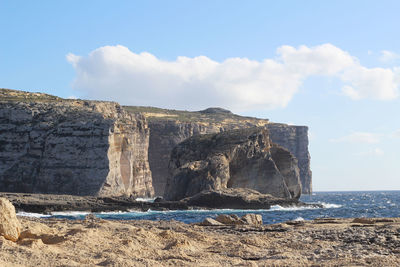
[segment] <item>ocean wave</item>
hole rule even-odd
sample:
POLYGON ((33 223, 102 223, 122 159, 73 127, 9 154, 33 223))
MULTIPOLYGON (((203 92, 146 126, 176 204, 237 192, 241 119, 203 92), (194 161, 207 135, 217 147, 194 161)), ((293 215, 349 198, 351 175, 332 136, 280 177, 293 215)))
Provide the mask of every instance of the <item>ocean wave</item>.
POLYGON ((141 202, 148 202, 153 203, 156 198, 157 197, 151 198, 139 198, 141 197, 137 198, 134 200, 141 202))
POLYGON ((126 214, 134 212, 137 212, 135 211, 131 210, 133 211, 114 211, 102 212, 96 213, 94 214, 105 215, 117 215, 126 214))
POLYGON ((331 209, 329 208, 341 208, 342 206, 342 205, 330 203, 320 202, 317 203, 320 204, 324 207, 323 208, 331 209))
POLYGON ((269 211, 293 211, 304 210, 308 210, 319 209, 318 207, 310 206, 295 206, 283 207, 279 205, 273 205, 270 210, 266 210, 269 211))
POLYGON ((40 218, 47 218, 52 216, 53 215, 42 214, 38 213, 26 212, 21 211, 16 213, 17 216, 29 217, 40 218))
POLYGON ((54 216, 60 216, 77 217, 85 216, 92 213, 89 211, 64 211, 62 212, 51 212, 51 215, 54 216))
MULTIPOLYGON (((114 211, 94 213, 93 214, 98 217, 108 217, 108 216, 116 218, 115 216, 128 217, 136 218, 151 215, 165 215, 172 214, 170 215, 191 214, 230 214, 235 213, 237 214, 254 213, 277 212, 282 211, 284 212, 289 211, 314 210, 320 208, 311 206, 295 206, 283 207, 279 205, 274 205, 269 209, 214 209, 210 210, 206 209, 180 210, 163 210, 165 211, 152 210, 150 209, 146 211, 131 210, 125 211, 114 211)), ((21 212, 18 213, 19 216, 35 217, 39 218, 58 217, 65 217, 80 218, 92 213, 88 211, 64 211, 62 212, 53 212, 49 215, 41 214, 37 213, 21 212)), ((321 202, 317 202, 322 206, 327 209, 334 208, 339 208, 343 206, 341 205, 321 202)))

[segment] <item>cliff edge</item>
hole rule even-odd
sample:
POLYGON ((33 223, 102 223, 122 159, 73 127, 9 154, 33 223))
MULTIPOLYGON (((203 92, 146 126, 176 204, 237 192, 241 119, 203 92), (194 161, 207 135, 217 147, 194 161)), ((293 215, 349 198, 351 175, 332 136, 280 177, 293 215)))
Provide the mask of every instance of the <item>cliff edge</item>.
POLYGON ((81 195, 118 196, 123 195, 150 196, 154 194, 148 160, 148 151, 149 129, 145 118, 140 114, 131 114, 124 111, 119 104, 111 102, 72 100, 64 99, 49 95, 4 89, 0 89, 0 191, 81 195))

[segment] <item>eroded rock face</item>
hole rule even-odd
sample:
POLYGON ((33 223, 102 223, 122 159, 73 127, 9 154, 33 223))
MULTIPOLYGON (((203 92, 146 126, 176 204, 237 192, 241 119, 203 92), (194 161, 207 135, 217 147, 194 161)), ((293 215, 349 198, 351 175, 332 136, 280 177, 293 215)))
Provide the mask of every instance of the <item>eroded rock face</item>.
POLYGON ((7 90, 0 90, 0 191, 84 195, 117 196, 122 195, 153 196, 151 174, 147 160, 149 132, 145 118, 139 114, 130 114, 124 111, 117 103, 105 102, 60 99, 55 97, 48 99, 47 95, 27 93, 19 91, 7 90))
POLYGON ((15 209, 11 202, 4 198, 0 198, 0 236, 4 236, 4 238, 5 238, 12 241, 17 241, 20 235, 21 231, 21 225, 16 216, 15 209))
POLYGON ((177 120, 161 120, 153 119, 149 121, 150 134, 149 155, 149 161, 153 179, 153 185, 156 195, 163 195, 168 175, 168 165, 171 153, 174 147, 183 141, 192 136, 203 134, 218 133, 236 129, 240 129, 263 125, 268 128, 271 141, 290 151, 298 160, 298 164, 302 186, 302 193, 308 194, 312 192, 312 176, 310 168, 310 155, 308 149, 308 127, 304 126, 295 126, 283 124, 270 123, 266 120, 245 120, 245 117, 236 116, 242 119, 234 119, 223 121, 219 123, 211 121, 207 123, 193 122, 184 122, 177 120))
POLYGON ((296 126, 284 124, 276 123, 271 123, 265 126, 269 129, 270 137, 271 141, 287 149, 296 157, 298 161, 298 165, 300 173, 300 177, 302 185, 302 194, 312 194, 312 174, 310 166, 310 162, 311 158, 308 148, 309 143, 308 136, 308 126, 296 126))
POLYGON ((152 173, 153 185, 156 195, 162 196, 164 193, 168 175, 168 165, 172 150, 176 145, 190 137, 195 135, 220 132, 220 127, 207 126, 189 122, 185 123, 172 120, 166 120, 168 121, 153 122, 149 121, 150 134, 149 147, 149 162, 152 173))
POLYGON ((218 190, 228 188, 247 188, 256 190, 261 193, 288 199, 299 199, 301 192, 301 186, 297 161, 291 153, 270 141, 268 130, 264 128, 248 128, 246 129, 234 130, 216 134, 194 136, 179 144, 172 152, 169 167, 169 173, 164 198, 168 200, 177 200, 194 195, 204 190, 218 190))

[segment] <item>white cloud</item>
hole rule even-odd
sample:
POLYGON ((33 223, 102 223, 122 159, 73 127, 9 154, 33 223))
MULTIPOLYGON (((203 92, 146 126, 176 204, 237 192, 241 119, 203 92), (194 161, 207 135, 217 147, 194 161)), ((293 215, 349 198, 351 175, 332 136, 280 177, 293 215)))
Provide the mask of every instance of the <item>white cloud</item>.
POLYGON ((397 54, 391 51, 386 50, 382 50, 384 51, 381 51, 381 56, 379 58, 380 61, 384 63, 389 63, 394 61, 398 59, 400 59, 400 55, 397 54))
POLYGON ((355 132, 345 136, 336 139, 332 139, 329 141, 334 142, 339 142, 358 143, 365 143, 370 144, 379 143, 380 141, 380 135, 374 133, 362 132, 355 132))
POLYGON ((144 52, 139 54, 132 52, 124 46, 109 46, 101 47, 91 52, 88 56, 82 57, 70 53, 66 57, 76 70, 76 77, 72 86, 87 98, 115 100, 123 104, 144 105, 186 109, 200 109, 212 106, 219 106, 231 109, 235 111, 269 109, 283 107, 287 105, 299 89, 305 79, 313 75, 319 75, 336 77, 344 82, 343 93, 353 99, 370 98, 384 100, 397 98, 400 81, 400 69, 368 68, 361 66, 358 60, 345 51, 331 44, 325 44, 314 47, 301 46, 297 48, 289 46, 282 46, 277 49, 277 58, 260 61, 250 60, 246 58, 229 58, 222 62, 217 62, 205 56, 191 58, 185 57, 179 57, 175 60, 171 61, 162 60, 149 53, 144 52))
POLYGON ((372 98, 382 100, 389 100, 397 98, 398 94, 398 90, 399 84, 396 79, 397 79, 395 71, 391 69, 379 68, 366 68, 362 66, 358 66, 347 69, 341 76, 341 79, 345 82, 349 84, 343 87, 342 92, 346 95, 355 100, 363 98, 372 98))
POLYGON ((375 149, 371 149, 367 151, 355 154, 357 156, 366 156, 379 157, 384 156, 384 151, 382 149, 378 148, 373 148, 375 149))
POLYGON ((374 155, 381 156, 383 156, 384 155, 384 151, 383 150, 379 148, 375 148, 373 151, 374 155))
POLYGON ((397 130, 393 133, 393 136, 396 137, 400 138, 400 129, 399 129, 397 130))

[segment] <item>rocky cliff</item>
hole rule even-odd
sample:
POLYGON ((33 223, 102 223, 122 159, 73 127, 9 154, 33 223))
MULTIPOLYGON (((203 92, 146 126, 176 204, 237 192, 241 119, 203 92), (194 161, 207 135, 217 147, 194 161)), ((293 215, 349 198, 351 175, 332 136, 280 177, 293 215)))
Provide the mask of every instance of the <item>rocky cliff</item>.
POLYGON ((298 160, 303 193, 311 193, 310 157, 308 151, 307 127, 272 123, 265 119, 261 119, 239 116, 221 108, 211 108, 198 112, 168 110, 150 107, 120 107, 117 103, 93 101, 69 100, 38 93, 28 93, 12 90, 0 89, 0 185, 1 191, 59 193, 99 195, 128 195, 147 196, 152 195, 154 186, 156 195, 163 195, 167 178, 169 160, 172 149, 181 142, 194 135, 222 132, 235 129, 263 126, 269 129, 270 139, 290 151, 298 160))
POLYGON ((247 188, 256 190, 261 193, 288 199, 298 199, 301 194, 301 186, 297 159, 286 149, 270 141, 269 132, 264 126, 256 128, 248 128, 228 131, 217 134, 196 135, 182 142, 173 149, 169 164, 169 173, 164 194, 164 198, 168 200, 178 200, 195 195, 203 190, 219 190, 229 188, 247 188))
POLYGON ((310 155, 308 149, 309 142, 308 139, 308 127, 304 126, 295 126, 283 124, 275 123, 271 123, 266 126, 269 130, 271 141, 287 149, 297 158, 298 162, 298 166, 300 171, 300 175, 302 186, 302 193, 307 194, 312 194, 312 174, 310 166, 310 155))
POLYGON ((298 159, 303 193, 308 194, 312 192, 312 179, 310 167, 310 156, 308 150, 308 127, 304 126, 295 126, 283 124, 272 123, 265 119, 260 119, 249 117, 238 116, 226 110, 216 108, 212 108, 198 112, 194 112, 171 110, 149 107, 124 107, 133 113, 142 112, 147 118, 150 130, 149 158, 149 162, 153 178, 153 185, 156 195, 163 195, 166 183, 168 170, 168 164, 172 150, 179 143, 194 135, 213 133, 217 133, 229 130, 264 126, 269 129, 270 138, 274 143, 278 144, 287 149, 298 159))
POLYGON ((154 192, 152 186, 151 173, 148 162, 148 149, 149 131, 146 120, 141 114, 131 114, 124 111, 117 103, 92 101, 68 100, 48 95, 36 93, 27 93, 19 91, 0 89, 0 191, 17 192, 46 193, 81 195, 98 195, 102 196, 121 195, 152 196, 154 192))

